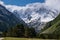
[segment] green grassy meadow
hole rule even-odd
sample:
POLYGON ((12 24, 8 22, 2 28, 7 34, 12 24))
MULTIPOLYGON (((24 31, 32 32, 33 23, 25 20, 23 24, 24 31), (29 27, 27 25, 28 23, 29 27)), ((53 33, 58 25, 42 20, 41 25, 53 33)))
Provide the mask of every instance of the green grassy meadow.
POLYGON ((16 38, 10 37, 6 37, 2 40, 58 40, 56 39, 44 39, 32 38, 16 38))
POLYGON ((15 38, 11 37, 7 37, 2 40, 39 40, 41 39, 31 38, 15 38))

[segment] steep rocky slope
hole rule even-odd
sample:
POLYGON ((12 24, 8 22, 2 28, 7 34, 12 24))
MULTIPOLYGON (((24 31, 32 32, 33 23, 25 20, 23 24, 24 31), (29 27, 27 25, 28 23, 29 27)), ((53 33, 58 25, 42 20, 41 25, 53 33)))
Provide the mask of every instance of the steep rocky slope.
POLYGON ((20 23, 24 23, 22 24, 26 23, 20 18, 18 20, 17 16, 7 10, 4 6, 0 5, 0 31, 5 31, 10 27, 12 27, 20 23))

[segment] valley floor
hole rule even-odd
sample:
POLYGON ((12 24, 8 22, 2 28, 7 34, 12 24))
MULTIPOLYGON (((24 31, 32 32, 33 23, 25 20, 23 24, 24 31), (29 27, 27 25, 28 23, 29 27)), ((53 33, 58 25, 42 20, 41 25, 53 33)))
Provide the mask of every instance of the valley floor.
POLYGON ((0 38, 0 40, 3 40, 5 38, 0 38))
POLYGON ((11 37, 7 37, 0 40, 57 40, 55 39, 42 39, 30 38, 15 38, 11 37))

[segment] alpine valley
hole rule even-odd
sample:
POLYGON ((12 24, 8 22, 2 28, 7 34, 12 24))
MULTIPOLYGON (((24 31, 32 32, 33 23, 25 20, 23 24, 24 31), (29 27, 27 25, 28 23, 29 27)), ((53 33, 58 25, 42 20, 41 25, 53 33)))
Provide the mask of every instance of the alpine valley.
POLYGON ((27 5, 24 7, 14 6, 6 5, 8 6, 0 5, 0 32, 1 36, 6 37, 19 37, 32 38, 44 38, 42 39, 46 38, 50 38, 48 39, 53 38, 55 39, 56 37, 56 39, 59 38, 60 38, 60 14, 58 10, 51 8, 43 4, 37 3, 34 3, 27 5), (1 33, 2 31, 2 35, 1 33))

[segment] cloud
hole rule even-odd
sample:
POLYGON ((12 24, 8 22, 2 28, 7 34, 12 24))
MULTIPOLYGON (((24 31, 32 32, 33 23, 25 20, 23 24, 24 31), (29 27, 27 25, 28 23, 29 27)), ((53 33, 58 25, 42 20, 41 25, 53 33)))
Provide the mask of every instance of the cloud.
POLYGON ((60 10, 60 0, 46 0, 45 3, 46 5, 50 7, 58 10, 59 12, 60 10))
POLYGON ((0 0, 0 5, 4 5, 4 2, 0 0))

